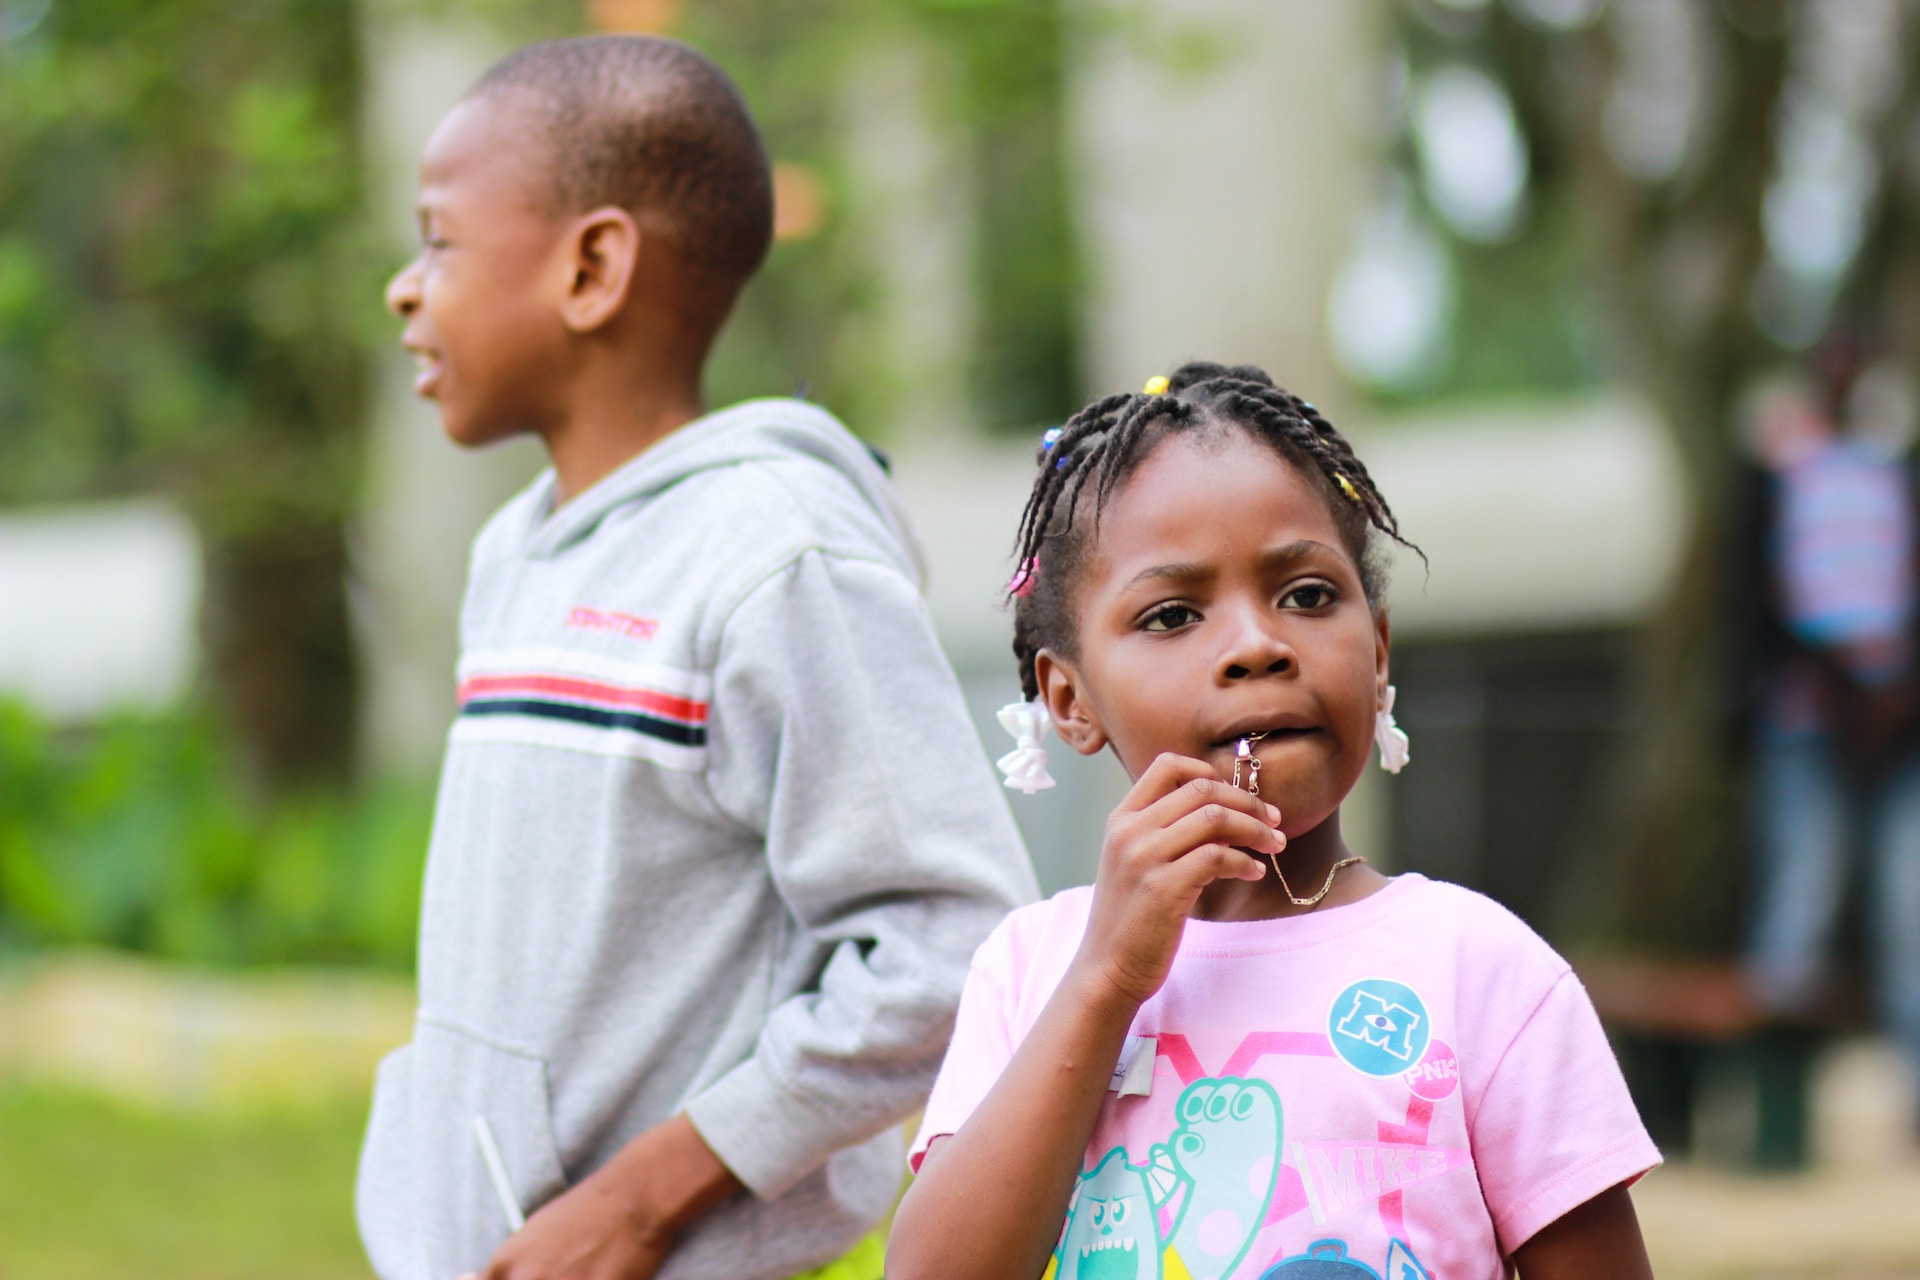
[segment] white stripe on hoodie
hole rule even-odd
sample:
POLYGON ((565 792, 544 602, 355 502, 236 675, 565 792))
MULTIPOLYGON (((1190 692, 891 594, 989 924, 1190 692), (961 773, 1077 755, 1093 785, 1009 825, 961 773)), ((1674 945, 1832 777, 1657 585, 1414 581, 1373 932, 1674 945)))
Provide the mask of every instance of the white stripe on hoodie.
POLYGON ((500 511, 476 540, 462 620, 461 711, 449 739, 425 881, 415 1040, 381 1064, 356 1198, 363 1239, 383 1280, 446 1280, 481 1268, 508 1230, 473 1131, 484 1115, 519 1207, 530 1213, 645 1129, 683 1110, 748 1189, 694 1227, 660 1273, 661 1280, 775 1280, 837 1256, 883 1216, 898 1189, 901 1145, 892 1127, 921 1103, 940 1062, 972 950, 1008 910, 1035 897, 1032 872, 919 595, 923 569, 894 490, 867 449, 823 410, 790 399, 745 403, 682 428, 553 513, 550 471, 500 511))

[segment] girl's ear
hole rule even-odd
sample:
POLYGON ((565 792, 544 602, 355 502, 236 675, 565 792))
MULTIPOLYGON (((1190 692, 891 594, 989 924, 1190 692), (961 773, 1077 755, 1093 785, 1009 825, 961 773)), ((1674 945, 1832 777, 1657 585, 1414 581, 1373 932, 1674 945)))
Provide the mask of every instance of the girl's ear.
POLYGON ((1092 756, 1106 747, 1108 739, 1093 710, 1082 693, 1078 675, 1068 663, 1050 650, 1042 649, 1035 656, 1035 675, 1039 690, 1039 700, 1046 706, 1058 735, 1079 754, 1092 756))
POLYGON ((1391 641, 1389 616, 1385 607, 1375 610, 1374 621, 1376 669, 1376 706, 1382 708, 1385 704, 1387 689, 1390 683, 1389 660, 1391 641))

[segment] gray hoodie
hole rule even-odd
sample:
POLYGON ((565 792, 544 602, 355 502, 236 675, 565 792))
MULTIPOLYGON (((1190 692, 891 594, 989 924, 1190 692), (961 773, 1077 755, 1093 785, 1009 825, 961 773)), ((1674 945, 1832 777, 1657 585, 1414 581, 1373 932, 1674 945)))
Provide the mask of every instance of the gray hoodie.
POLYGON ((764 399, 714 414, 675 433, 554 512, 551 472, 507 504, 476 539, 462 621, 461 711, 450 733, 423 893, 416 1036, 381 1065, 360 1169, 356 1211, 373 1266, 385 1280, 447 1280, 480 1268, 509 1232, 474 1130, 484 1116, 517 1204, 529 1213, 598 1166, 639 1132, 682 1111, 748 1189, 695 1225, 660 1273, 662 1280, 775 1280, 837 1256, 882 1218, 900 1186, 902 1146, 893 1126, 921 1103, 940 1062, 971 953, 1006 911, 1035 897, 1033 875, 918 593, 922 572, 903 511, 875 458, 829 414, 799 401, 764 399))

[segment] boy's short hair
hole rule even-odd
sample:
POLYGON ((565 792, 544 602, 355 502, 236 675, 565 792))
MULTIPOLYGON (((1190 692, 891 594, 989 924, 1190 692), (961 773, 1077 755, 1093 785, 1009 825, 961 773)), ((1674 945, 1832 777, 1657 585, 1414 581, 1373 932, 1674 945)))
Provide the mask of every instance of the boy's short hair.
POLYGON ((713 61, 679 41, 645 36, 596 36, 543 42, 518 50, 487 71, 468 96, 487 99, 513 92, 525 94, 535 103, 537 139, 553 178, 552 203, 557 214, 573 214, 610 204, 625 208, 648 229, 672 238, 684 260, 731 290, 755 273, 769 249, 773 222, 772 180, 766 153, 745 101, 729 77, 713 61))

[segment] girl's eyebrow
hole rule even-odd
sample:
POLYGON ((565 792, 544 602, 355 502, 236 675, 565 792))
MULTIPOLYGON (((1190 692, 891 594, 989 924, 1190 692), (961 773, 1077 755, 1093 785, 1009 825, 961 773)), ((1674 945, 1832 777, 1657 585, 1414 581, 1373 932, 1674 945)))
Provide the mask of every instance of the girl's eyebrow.
POLYGON ((1150 567, 1141 571, 1128 581, 1123 591, 1148 583, 1159 582, 1188 582, 1213 576, 1216 571, 1213 566, 1200 562, 1177 562, 1150 567))
POLYGON ((1260 557, 1263 566, 1270 567, 1284 565, 1317 554, 1338 554, 1334 548, 1312 539, 1301 539, 1263 552, 1260 557))
MULTIPOLYGON (((1144 569, 1135 575, 1122 590, 1130 590, 1143 584, 1169 582, 1190 582, 1214 577, 1217 572, 1216 566, 1203 562, 1173 562, 1144 569)), ((1263 568, 1281 567, 1318 554, 1338 554, 1333 547, 1312 539, 1300 539, 1262 552, 1259 557, 1263 568)))

